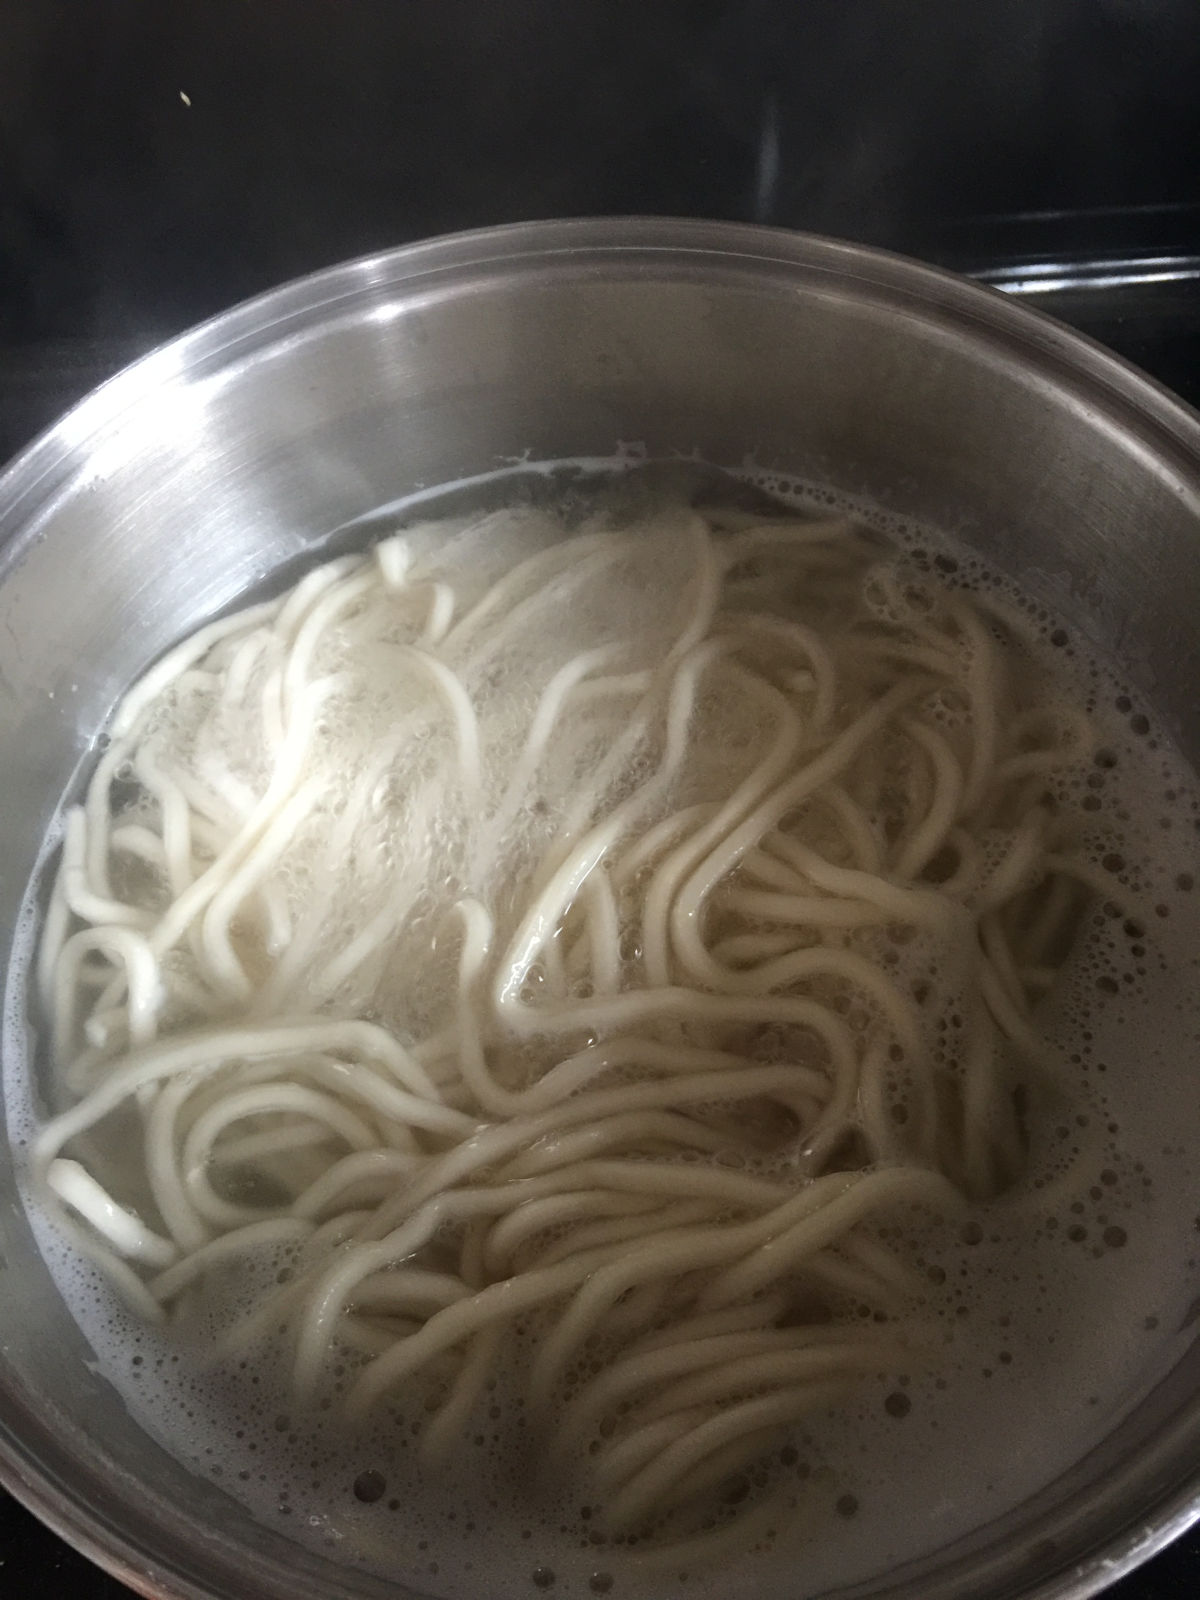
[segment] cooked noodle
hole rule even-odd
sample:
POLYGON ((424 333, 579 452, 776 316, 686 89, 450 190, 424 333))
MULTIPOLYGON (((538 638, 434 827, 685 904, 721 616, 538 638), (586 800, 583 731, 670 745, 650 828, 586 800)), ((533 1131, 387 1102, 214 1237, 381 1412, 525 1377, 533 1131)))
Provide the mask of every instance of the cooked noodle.
POLYGON ((904 564, 849 523, 670 508, 632 528, 597 519, 569 537, 551 517, 514 510, 456 527, 419 526, 315 570, 285 596, 207 626, 155 666, 119 707, 83 804, 70 810, 38 968, 64 1106, 35 1142, 34 1179, 71 1234, 147 1317, 182 1308, 208 1275, 258 1251, 294 1251, 292 1276, 226 1339, 233 1351, 287 1327, 300 1392, 320 1391, 335 1349, 353 1352, 349 1410, 362 1413, 423 1378, 435 1400, 423 1438, 432 1458, 450 1452, 518 1328, 535 1333, 524 1379, 531 1414, 582 1477, 612 1530, 693 1539, 716 1485, 867 1374, 900 1371, 923 1359, 908 1263, 871 1228, 992 1198, 1018 1179, 1027 1147, 1020 1097, 1054 1075, 1034 1016, 1096 871, 1078 857, 1056 780, 1088 752, 1087 719, 1055 703, 1007 623, 904 564))

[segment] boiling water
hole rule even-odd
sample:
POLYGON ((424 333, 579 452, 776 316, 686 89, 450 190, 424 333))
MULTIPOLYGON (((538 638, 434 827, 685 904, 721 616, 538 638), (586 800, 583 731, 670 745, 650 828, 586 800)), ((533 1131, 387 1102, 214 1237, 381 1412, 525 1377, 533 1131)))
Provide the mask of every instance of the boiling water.
MULTIPOLYGON (((815 1417, 760 1470, 791 1506, 757 1528, 755 1546, 726 1569, 643 1569, 624 1547, 607 1544, 576 1494, 555 1495, 538 1482, 517 1388, 500 1381, 488 1391, 450 1468, 434 1473, 417 1457, 422 1398, 402 1394, 364 1429, 345 1430, 333 1404, 304 1415, 291 1402, 282 1361, 252 1361, 213 1371, 201 1358, 214 1333, 274 1282, 286 1259, 264 1259, 206 1303, 205 1325, 163 1336, 139 1324, 36 1212, 31 1217, 49 1268, 105 1373, 138 1419, 187 1464, 298 1540, 435 1596, 819 1593, 883 1573, 940 1547, 1010 1508, 1085 1455, 1183 1348, 1194 1292, 1198 1157, 1185 1135, 1199 1123, 1200 889, 1200 786, 1138 695, 1071 628, 959 548, 853 507, 945 583, 991 592, 1024 613, 1066 695, 1088 706, 1099 734, 1098 756, 1073 779, 1095 862, 1123 883, 1127 904, 1095 903, 1057 987, 1037 1017, 1071 1073, 1063 1111, 1034 1130, 1034 1157, 1021 1202, 976 1208, 971 1222, 928 1224, 901 1241, 929 1284, 916 1313, 932 1327, 936 1358, 927 1369, 862 1383, 854 1400, 815 1417)), ((19 1151, 36 1124, 24 974, 37 926, 31 889, 5 1017, 8 1123, 19 1151)), ((771 479, 758 486, 805 509, 827 509, 831 500, 771 479)))

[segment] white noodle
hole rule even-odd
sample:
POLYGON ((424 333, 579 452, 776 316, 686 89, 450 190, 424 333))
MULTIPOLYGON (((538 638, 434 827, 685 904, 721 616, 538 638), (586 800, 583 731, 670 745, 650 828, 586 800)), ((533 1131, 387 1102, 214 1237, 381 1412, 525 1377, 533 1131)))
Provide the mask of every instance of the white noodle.
POLYGON ((519 1317, 537 1316, 530 1412, 554 1419, 555 1461, 586 1455, 611 1529, 664 1527, 678 1550, 724 1547, 726 1528, 695 1545, 695 1506, 799 1418, 867 1374, 898 1370, 915 1360, 914 1269, 871 1232, 872 1221, 992 1196, 1018 1178, 1024 1151, 1012 1090, 1028 1070, 1053 1071, 1035 1017, 1083 885, 1123 904, 1123 891, 1070 851, 1071 828, 1046 786, 1092 749, 1086 716, 1026 697, 996 627, 967 598, 906 577, 849 523, 669 509, 632 529, 595 518, 570 539, 543 513, 501 512, 446 532, 419 527, 311 572, 285 597, 210 624, 154 665, 123 702, 83 804, 70 809, 37 968, 59 1079, 73 1098, 34 1143, 33 1178, 70 1236, 146 1317, 255 1253, 298 1250, 296 1269, 227 1339, 232 1350, 289 1326, 300 1392, 319 1390, 339 1341, 358 1352, 349 1409, 361 1412, 428 1369, 445 1373, 448 1390, 424 1432, 431 1456, 453 1451, 519 1317), (898 937, 920 939, 941 976, 920 990, 880 953, 898 937), (792 1316, 814 1294, 870 1306, 888 1327, 792 1316), (947 1008, 962 1013, 957 1056, 934 1042, 947 1008), (597 1357, 573 1395, 566 1377, 582 1350, 597 1357), (793 615, 774 612, 775 590, 795 595, 793 615), (110 1188, 88 1164, 102 1148, 110 1188))

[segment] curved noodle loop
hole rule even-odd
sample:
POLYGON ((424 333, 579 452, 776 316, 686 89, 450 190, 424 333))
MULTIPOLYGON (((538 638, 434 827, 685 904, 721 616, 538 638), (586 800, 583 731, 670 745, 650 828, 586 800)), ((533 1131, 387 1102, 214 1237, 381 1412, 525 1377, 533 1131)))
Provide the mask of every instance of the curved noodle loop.
POLYGON ((121 706, 84 803, 71 811, 39 967, 63 1104, 35 1144, 34 1178, 64 1224, 146 1316, 164 1316, 256 1252, 291 1262, 286 1279, 227 1340, 241 1350, 285 1327, 300 1389, 319 1390, 337 1346, 351 1370, 350 1410, 364 1412, 414 1381, 429 1386, 431 1456, 451 1450, 496 1366, 512 1362, 557 1461, 576 1454, 613 1532, 693 1538, 720 1483, 866 1374, 894 1372, 921 1360, 910 1265, 873 1228, 995 1197, 1019 1177, 1025 1149, 1021 1102, 1050 1072, 1034 1016, 1087 892, 1061 780, 1089 749, 1087 719, 1057 707, 1012 629, 848 523, 667 507, 632 528, 598 514, 574 531, 531 509, 409 529, 312 572, 286 596, 210 625, 155 666, 121 706))

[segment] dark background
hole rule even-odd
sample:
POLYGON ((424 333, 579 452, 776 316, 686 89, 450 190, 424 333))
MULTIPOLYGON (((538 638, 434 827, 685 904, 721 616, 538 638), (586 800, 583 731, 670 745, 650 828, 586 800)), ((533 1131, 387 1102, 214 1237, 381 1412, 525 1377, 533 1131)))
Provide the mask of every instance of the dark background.
MULTIPOLYGON (((1200 0, 294 0, 0 0, 0 461, 16 450, 84 391, 154 344, 235 301, 314 268, 430 233, 532 217, 639 212, 733 218, 805 228, 890 247, 979 275, 1084 328, 1200 403, 1200 0)), ((125 1596, 0 1495, 0 1595, 125 1596)), ((1200 1593, 1200 1539, 1191 1538, 1113 1589, 1114 1600, 1194 1600, 1200 1593)))

